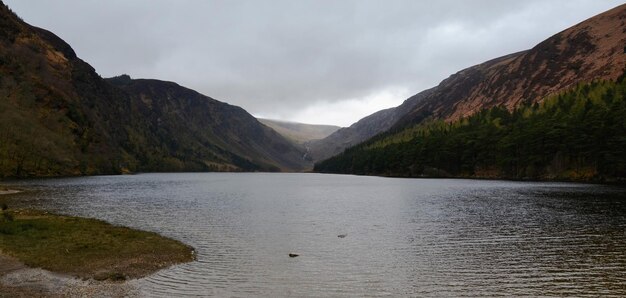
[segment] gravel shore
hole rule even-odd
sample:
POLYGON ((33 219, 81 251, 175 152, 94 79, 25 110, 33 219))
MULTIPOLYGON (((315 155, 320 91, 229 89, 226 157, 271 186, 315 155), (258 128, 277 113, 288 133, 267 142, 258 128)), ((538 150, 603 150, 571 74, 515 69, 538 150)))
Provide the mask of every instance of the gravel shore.
POLYGON ((139 297, 139 293, 132 281, 124 282, 118 282, 87 280, 82 280, 71 276, 53 273, 45 270, 34 268, 30 268, 11 257, 0 254, 0 297, 139 297))

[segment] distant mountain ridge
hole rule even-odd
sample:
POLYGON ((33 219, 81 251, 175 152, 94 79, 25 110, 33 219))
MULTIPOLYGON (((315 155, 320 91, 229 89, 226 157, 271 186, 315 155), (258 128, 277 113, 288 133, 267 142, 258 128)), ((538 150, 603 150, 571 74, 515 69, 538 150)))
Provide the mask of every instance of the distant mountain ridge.
POLYGON ((322 139, 326 137, 341 128, 340 126, 329 125, 309 124, 285 121, 257 118, 260 122, 273 129, 285 137, 299 144, 303 144, 307 142, 322 139))
POLYGON ((25 23, 0 1, 0 177, 58 176, 104 174, 144 171, 296 171, 304 168, 303 151, 274 131, 260 123, 243 109, 220 102, 173 83, 154 80, 133 80, 126 76, 103 80, 91 66, 80 59, 68 44, 52 33, 25 23))
POLYGON ((390 129, 405 115, 416 105, 419 100, 427 96, 432 89, 430 89, 419 94, 406 101, 400 106, 379 111, 365 117, 348 127, 342 128, 338 130, 324 139, 309 142, 310 155, 314 161, 320 161, 340 153, 345 149, 360 143, 380 133, 390 129))
POLYGON ((582 82, 590 82, 594 80, 614 80, 619 77, 626 62, 626 5, 622 5, 584 21, 547 39, 529 50, 508 55, 462 70, 443 81, 437 86, 410 97, 399 107, 381 111, 364 118, 351 126, 340 130, 326 138, 311 144, 311 153, 315 160, 321 160, 337 154, 350 147, 388 130, 400 130, 428 119, 442 119, 451 121, 472 115, 480 110, 502 105, 510 109, 524 103, 538 102, 550 95, 564 91, 582 82))

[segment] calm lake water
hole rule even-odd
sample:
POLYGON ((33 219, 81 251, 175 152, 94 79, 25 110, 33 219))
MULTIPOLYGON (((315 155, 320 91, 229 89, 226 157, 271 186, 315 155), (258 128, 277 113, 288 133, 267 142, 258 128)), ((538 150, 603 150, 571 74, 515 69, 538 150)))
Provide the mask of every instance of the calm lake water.
POLYGON ((191 173, 187 174, 150 174, 19 181, 13 183, 34 191, 18 195, 24 204, 69 214, 99 218, 113 223, 157 232, 192 245, 197 251, 197 261, 163 270, 152 276, 136 282, 145 296, 296 296, 458 296, 521 295, 626 296, 626 189, 616 187, 559 183, 537 183, 443 179, 410 179, 308 174, 260 174, 191 173), (301 254, 296 258, 287 257, 289 253, 301 254))

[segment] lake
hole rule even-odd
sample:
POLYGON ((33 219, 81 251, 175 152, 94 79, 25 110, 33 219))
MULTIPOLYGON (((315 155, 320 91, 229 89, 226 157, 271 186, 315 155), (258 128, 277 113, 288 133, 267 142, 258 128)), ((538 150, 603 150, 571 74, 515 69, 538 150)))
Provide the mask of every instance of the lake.
POLYGON ((182 241, 196 248, 198 261, 169 268, 136 282, 142 293, 148 296, 296 296, 467 296, 508 295, 626 296, 626 189, 612 186, 574 184, 446 179, 411 179, 311 174, 229 173, 184 173, 180 174, 150 174, 31 180, 3 183, 33 190, 19 195, 22 204, 73 215, 99 218, 113 223, 156 232, 182 241), (295 258, 289 258, 288 253, 300 254, 295 258))

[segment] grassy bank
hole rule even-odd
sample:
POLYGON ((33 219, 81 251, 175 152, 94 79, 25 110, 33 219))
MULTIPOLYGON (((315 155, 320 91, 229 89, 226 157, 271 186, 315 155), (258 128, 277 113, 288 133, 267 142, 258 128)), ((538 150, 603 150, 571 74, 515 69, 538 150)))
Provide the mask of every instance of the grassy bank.
MULTIPOLYGON (((98 280, 121 280, 142 277, 174 264, 192 261, 194 257, 192 248, 172 239, 163 237, 155 233, 136 230, 124 227, 115 226, 99 220, 50 214, 45 212, 33 210, 15 210, 7 209, 0 214, 0 253, 17 258, 27 266, 42 268, 54 272, 68 274, 84 278, 92 278, 98 280)), ((0 206, 4 203, 0 199, 0 206)))

